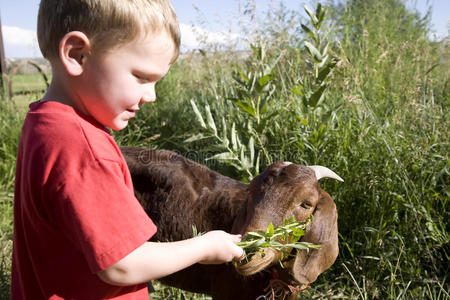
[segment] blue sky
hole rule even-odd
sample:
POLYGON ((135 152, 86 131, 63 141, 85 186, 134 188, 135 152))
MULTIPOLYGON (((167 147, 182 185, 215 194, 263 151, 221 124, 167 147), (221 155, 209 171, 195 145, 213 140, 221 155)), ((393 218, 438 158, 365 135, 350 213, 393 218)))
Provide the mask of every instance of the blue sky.
MULTIPOLYGON (((195 31, 204 34, 212 41, 221 40, 225 34, 230 39, 238 37, 239 29, 236 21, 239 15, 239 3, 244 3, 244 0, 224 0, 220 1, 210 0, 171 0, 179 18, 182 31, 182 42, 185 48, 195 48, 197 42, 191 26, 195 25, 195 31), (231 29, 235 34, 225 33, 231 29)), ((0 0, 0 10, 6 58, 25 57, 39 57, 40 53, 35 36, 37 15, 39 0, 0 0)), ((406 0, 407 6, 418 10, 423 15, 429 6, 433 6, 432 21, 432 29, 440 38, 448 35, 450 12, 449 0, 406 0)), ((255 0, 258 10, 263 12, 273 3, 281 2, 289 8, 298 9, 305 3, 309 5, 310 1, 296 0, 255 0)))

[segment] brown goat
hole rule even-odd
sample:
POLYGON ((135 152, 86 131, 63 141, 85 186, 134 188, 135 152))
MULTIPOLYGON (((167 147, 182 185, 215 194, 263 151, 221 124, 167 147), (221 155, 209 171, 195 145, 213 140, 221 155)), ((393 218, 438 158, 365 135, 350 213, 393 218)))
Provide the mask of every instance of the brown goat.
MULTIPOLYGON (((210 294, 216 299, 253 299, 265 294, 274 274, 287 285, 307 284, 316 280, 317 276, 333 264, 338 254, 337 212, 335 204, 331 197, 319 187, 317 177, 331 177, 341 180, 335 173, 323 167, 307 167, 289 163, 277 162, 267 167, 265 171, 253 179, 249 185, 222 175, 171 151, 161 150, 152 150, 130 147, 120 147, 131 173, 136 196, 147 213, 159 228, 152 240, 164 242, 186 239, 193 236, 192 226, 195 225, 199 232, 215 230, 244 234, 249 231, 265 230, 271 221, 276 226, 283 224, 284 219, 293 216, 298 220, 307 220, 312 213, 314 219, 302 240, 322 245, 320 249, 291 253, 293 258, 283 263, 283 269, 278 262, 281 256, 274 251, 266 250, 264 254, 254 254, 249 262, 240 264, 236 267, 231 264, 213 265, 195 265, 159 280, 165 284, 193 292, 210 294), (318 175, 325 170, 326 175, 318 175)), ((283 299, 287 294, 290 299, 295 299, 297 293, 285 289, 283 299)))

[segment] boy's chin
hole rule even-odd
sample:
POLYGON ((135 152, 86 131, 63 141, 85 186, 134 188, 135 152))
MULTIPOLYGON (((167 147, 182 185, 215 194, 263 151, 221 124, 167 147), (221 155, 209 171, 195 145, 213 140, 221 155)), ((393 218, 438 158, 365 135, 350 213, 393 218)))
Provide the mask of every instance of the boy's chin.
POLYGON ((110 126, 106 126, 115 131, 119 131, 127 127, 128 123, 128 119, 127 121, 113 122, 110 126))

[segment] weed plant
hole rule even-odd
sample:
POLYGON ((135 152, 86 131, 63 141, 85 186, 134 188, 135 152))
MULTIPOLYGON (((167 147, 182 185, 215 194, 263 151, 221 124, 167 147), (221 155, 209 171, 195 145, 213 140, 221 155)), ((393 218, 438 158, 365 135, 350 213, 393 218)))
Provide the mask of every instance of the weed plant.
MULTIPOLYGON (((265 21, 257 22, 252 5, 248 5, 243 18, 254 18, 248 23, 260 26, 245 28, 253 47, 244 52, 222 51, 205 51, 185 54, 157 86, 158 102, 144 107, 126 129, 114 134, 119 143, 154 148, 171 149, 229 176, 248 181, 273 161, 279 160, 311 165, 318 164, 331 168, 346 180, 344 184, 324 180, 320 185, 332 195, 337 205, 340 253, 335 264, 312 284, 312 289, 302 293, 302 299, 357 299, 449 299, 450 214, 449 203, 449 140, 450 68, 448 39, 436 43, 429 40, 429 15, 421 19, 414 11, 407 10, 402 0, 347 0, 338 5, 309 9, 319 21, 323 9, 323 19, 318 29, 313 17, 275 7, 268 11, 265 21), (322 88, 322 94, 313 97, 314 93, 322 88), (317 55, 310 45, 317 49, 322 60, 317 55)), ((22 115, 2 106, 0 119, 2 123, 0 161, 2 192, 0 197, 2 258, 0 281, 2 296, 8 286, 12 221, 11 197, 15 156, 22 115)), ((208 298, 157 285, 151 299, 204 299, 208 298)))

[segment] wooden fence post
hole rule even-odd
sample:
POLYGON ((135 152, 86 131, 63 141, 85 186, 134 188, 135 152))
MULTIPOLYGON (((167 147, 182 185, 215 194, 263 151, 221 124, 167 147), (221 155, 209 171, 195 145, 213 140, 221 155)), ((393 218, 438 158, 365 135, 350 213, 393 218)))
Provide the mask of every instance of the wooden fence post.
POLYGON ((5 61, 4 47, 3 40, 2 32, 1 17, 0 18, 0 91, 5 93, 6 85, 4 81, 4 78, 6 78, 6 73, 7 73, 5 61))

